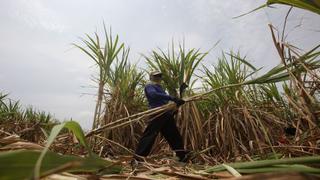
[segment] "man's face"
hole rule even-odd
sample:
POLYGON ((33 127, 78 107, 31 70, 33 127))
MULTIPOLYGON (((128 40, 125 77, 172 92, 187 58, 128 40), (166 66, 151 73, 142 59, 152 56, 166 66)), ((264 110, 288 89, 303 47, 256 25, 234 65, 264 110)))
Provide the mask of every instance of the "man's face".
POLYGON ((154 75, 153 78, 152 78, 154 82, 159 83, 162 81, 162 75, 160 74, 156 74, 158 75, 154 75))

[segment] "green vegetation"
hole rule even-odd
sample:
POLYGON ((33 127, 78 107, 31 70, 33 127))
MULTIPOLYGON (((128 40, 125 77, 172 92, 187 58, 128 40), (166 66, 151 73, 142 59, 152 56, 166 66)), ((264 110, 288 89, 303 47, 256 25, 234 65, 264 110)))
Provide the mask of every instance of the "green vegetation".
MULTIPOLYGON (((274 172, 292 172, 290 171, 298 172, 311 173, 315 173, 319 174, 320 173, 320 169, 316 168, 314 168, 302 165, 296 165, 299 164, 316 164, 320 163, 320 157, 318 156, 314 156, 310 157, 306 157, 290 158, 285 159, 269 160, 265 160, 253 162, 249 162, 233 163, 227 165, 237 170, 238 172, 251 174, 252 173, 274 172)), ((213 167, 208 168, 203 172, 210 173, 211 173, 225 170, 226 168, 223 163, 222 165, 217 165, 213 167)))
POLYGON ((266 5, 281 4, 292 6, 300 8, 307 10, 308 10, 315 13, 320 14, 320 2, 317 0, 268 0, 266 4, 266 5))
POLYGON ((98 173, 99 171, 103 174, 114 173, 118 173, 121 171, 121 167, 101 158, 93 153, 89 145, 86 141, 84 134, 79 124, 73 121, 68 121, 53 127, 50 135, 44 148, 41 152, 37 151, 27 150, 19 150, 0 153, 0 161, 2 162, 0 170, 0 179, 25 179, 30 178, 39 179, 40 177, 47 176, 51 174, 65 171, 76 172, 82 172, 98 173), (71 155, 63 155, 50 151, 49 152, 49 148, 55 140, 60 132, 64 128, 66 128, 73 132, 73 133, 77 138, 79 140, 80 144, 84 146, 88 153, 87 157, 83 157, 71 155), (105 167, 109 167, 106 170, 105 167))
POLYGON ((115 38, 112 36, 111 29, 109 34, 104 25, 104 38, 105 43, 102 45, 99 37, 97 33, 94 33, 94 36, 89 36, 91 35, 86 34, 87 39, 80 39, 86 47, 81 47, 80 45, 72 44, 77 47, 90 57, 98 68, 99 70, 99 74, 96 80, 98 84, 98 94, 97 101, 94 114, 94 118, 93 129, 97 127, 104 122, 99 122, 103 109, 103 100, 104 88, 111 74, 111 65, 116 59, 122 48, 124 48, 124 43, 119 43, 119 39, 118 34, 115 38))
POLYGON ((320 15, 320 2, 317 0, 267 0, 267 2, 259 7, 247 13, 241 15, 235 18, 237 18, 246 15, 261 9, 266 7, 270 7, 273 5, 285 5, 298 8, 304 9, 306 10, 317 14, 320 15))
POLYGON ((44 140, 46 137, 47 132, 49 132, 53 126, 59 122, 55 119, 49 114, 43 111, 36 110, 32 107, 23 108, 19 101, 15 101, 9 98, 7 94, 0 94, 0 129, 5 129, 6 132, 13 134, 17 134, 24 139, 33 142, 38 142, 44 140))
POLYGON ((37 123, 45 124, 49 124, 50 122, 54 123, 55 121, 51 115, 46 113, 42 111, 38 111, 31 107, 26 107, 28 108, 23 109, 20 104, 19 101, 16 101, 9 99, 7 94, 0 94, 0 122, 11 121, 37 123))

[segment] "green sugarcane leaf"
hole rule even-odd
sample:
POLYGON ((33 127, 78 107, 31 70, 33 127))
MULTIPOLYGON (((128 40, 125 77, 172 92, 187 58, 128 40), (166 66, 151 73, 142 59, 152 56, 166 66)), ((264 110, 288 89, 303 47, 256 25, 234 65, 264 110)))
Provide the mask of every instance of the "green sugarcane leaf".
POLYGON ((71 131, 72 131, 79 141, 86 149, 89 153, 90 156, 93 156, 93 154, 87 143, 83 132, 80 126, 77 122, 73 121, 70 121, 57 125, 53 127, 49 136, 45 147, 37 161, 36 164, 34 171, 35 178, 39 178, 40 176, 40 170, 43 159, 48 151, 49 149, 49 148, 57 136, 63 128, 67 128, 71 131))
POLYGON ((234 18, 234 19, 242 17, 252 13, 259 10, 264 8, 268 6, 269 5, 266 4, 262 5, 248 12, 232 18, 234 18))
POLYGON ((320 15, 320 4, 319 0, 268 0, 267 3, 268 5, 277 4, 282 4, 291 6, 303 9, 316 13, 320 15))
POLYGON ((248 12, 235 17, 233 18, 238 18, 249 14, 261 9, 269 6, 275 4, 281 4, 295 7, 307 10, 320 15, 320 1, 318 0, 268 0, 265 4, 258 7, 248 12))
MULTIPOLYGON (((121 172, 122 168, 118 165, 114 165, 110 162, 96 157, 87 157, 85 158, 76 156, 68 155, 62 155, 49 151, 48 151, 43 159, 41 169, 41 174, 46 172, 50 170, 56 169, 64 165, 68 164, 70 165, 68 169, 63 169, 63 171, 74 172, 80 172, 84 173, 88 172, 96 172, 103 169, 105 174, 112 173, 117 173, 121 172)), ((24 150, 19 150, 15 151, 12 151, 0 153, 0 180, 7 180, 28 179, 32 177, 34 168, 37 161, 41 153, 40 151, 24 150)), ((59 171, 55 172, 58 173, 59 171)))
POLYGON ((238 56, 233 54, 234 53, 225 53, 232 57, 240 61, 255 71, 257 71, 257 68, 252 65, 252 64, 245 60, 245 58, 241 58, 238 54, 238 56))
POLYGON ((267 167, 260 168, 244 169, 237 169, 237 171, 246 174, 264 173, 275 172, 298 172, 305 173, 320 174, 320 169, 318 168, 309 167, 304 165, 297 164, 295 165, 278 165, 267 167))
POLYGON ((222 164, 222 166, 224 166, 233 176, 237 177, 241 177, 242 175, 236 170, 230 166, 226 165, 227 164, 222 164))
MULTIPOLYGON (((290 164, 305 164, 320 163, 320 156, 309 156, 307 157, 288 158, 271 160, 266 160, 247 162, 234 163, 226 164, 238 170, 241 169, 248 169, 259 168, 277 165, 290 164)), ((216 165, 205 170, 205 172, 209 173, 226 170, 226 169, 224 166, 220 165, 216 165)), ((239 171, 240 173, 242 172, 240 171, 239 171)))

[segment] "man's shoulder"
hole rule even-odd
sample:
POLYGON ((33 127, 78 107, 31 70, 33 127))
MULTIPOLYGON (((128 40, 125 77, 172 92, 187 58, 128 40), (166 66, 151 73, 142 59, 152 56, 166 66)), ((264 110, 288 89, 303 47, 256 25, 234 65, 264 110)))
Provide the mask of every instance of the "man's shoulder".
POLYGON ((149 90, 154 89, 156 91, 160 91, 158 92, 162 91, 162 89, 161 85, 154 83, 150 82, 152 83, 147 83, 145 86, 145 90, 149 90))
POLYGON ((157 85, 151 82, 149 82, 145 85, 146 89, 148 87, 155 87, 157 85))
POLYGON ((153 89, 154 87, 155 86, 151 83, 147 83, 147 85, 146 83, 144 89, 147 91, 151 89, 149 88, 153 89))

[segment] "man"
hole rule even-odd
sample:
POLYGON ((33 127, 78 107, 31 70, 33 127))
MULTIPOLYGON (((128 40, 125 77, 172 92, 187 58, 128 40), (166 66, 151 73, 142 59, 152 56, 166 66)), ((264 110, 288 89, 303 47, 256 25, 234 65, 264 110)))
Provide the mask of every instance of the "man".
MULTIPOLYGON (((141 160, 140 156, 144 157, 148 156, 150 152, 156 138, 159 132, 162 134, 169 144, 172 150, 174 150, 180 161, 184 162, 187 161, 186 154, 188 153, 184 149, 182 138, 179 132, 175 123, 173 111, 169 111, 160 116, 153 119, 148 123, 148 125, 144 131, 139 143, 135 152, 136 156, 132 163, 137 163, 136 160, 141 160)), ((174 97, 167 94, 163 89, 160 84, 162 80, 162 73, 158 71, 150 72, 150 77, 151 83, 147 84, 145 88, 145 94, 147 98, 149 104, 149 108, 154 108, 159 107, 166 104, 170 101, 172 101, 176 103, 178 107, 185 103, 185 101, 179 98, 174 97)))

